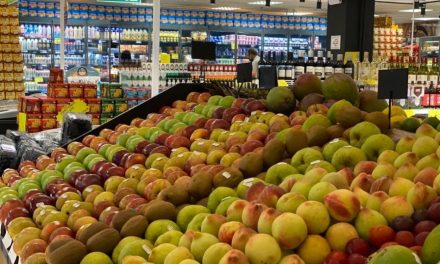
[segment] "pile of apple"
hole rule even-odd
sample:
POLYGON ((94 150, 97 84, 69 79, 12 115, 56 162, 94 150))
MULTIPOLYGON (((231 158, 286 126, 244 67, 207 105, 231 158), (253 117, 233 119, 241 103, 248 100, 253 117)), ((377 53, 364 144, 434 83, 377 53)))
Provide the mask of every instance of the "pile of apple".
POLYGON ((440 134, 428 124, 422 124, 414 134, 394 141, 385 133, 387 129, 374 121, 383 120, 384 112, 375 112, 352 119, 343 113, 357 113, 356 108, 344 99, 329 106, 314 103, 305 111, 295 111, 287 115, 268 112, 264 100, 216 96, 192 91, 184 101, 179 100, 144 119, 135 118, 130 125, 122 124, 113 130, 103 129, 98 136, 88 135, 80 142, 71 142, 66 149, 57 148, 48 156, 41 156, 35 161, 23 161, 17 170, 9 169, 3 173, 0 191, 0 218, 14 242, 13 249, 23 263, 80 264, 136 264, 140 263, 175 264, 207 263, 295 264, 432 263, 440 262, 440 175, 440 134))

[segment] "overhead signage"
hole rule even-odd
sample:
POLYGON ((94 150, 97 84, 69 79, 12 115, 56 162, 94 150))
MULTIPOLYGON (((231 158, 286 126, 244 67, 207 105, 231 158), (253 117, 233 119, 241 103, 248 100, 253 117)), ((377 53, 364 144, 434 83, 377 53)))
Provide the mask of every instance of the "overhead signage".
POLYGON ((106 2, 119 3, 123 4, 127 3, 134 4, 139 4, 143 1, 139 0, 97 0, 97 2, 106 2))

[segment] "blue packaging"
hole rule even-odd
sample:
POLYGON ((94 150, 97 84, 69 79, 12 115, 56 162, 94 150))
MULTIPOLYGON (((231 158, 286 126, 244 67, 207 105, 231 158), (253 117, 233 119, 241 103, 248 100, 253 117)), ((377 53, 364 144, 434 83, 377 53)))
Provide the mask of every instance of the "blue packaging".
POLYGON ((319 19, 320 24, 321 23, 327 23, 327 19, 322 17, 319 19))
POLYGON ((111 6, 106 6, 105 8, 105 12, 108 14, 113 14, 113 7, 111 6))
POLYGON ((261 26, 261 20, 254 20, 254 27, 256 28, 260 28, 261 26))
POLYGON ((19 1, 19 7, 22 8, 28 8, 29 6, 29 5, 28 1, 24 1, 26 0, 22 1, 19 1))
MULTIPOLYGON (((249 18, 247 14, 241 14, 241 19, 244 20, 251 20, 251 18, 249 18)), ((253 21, 253 18, 252 19, 253 21)))
POLYGON ((234 27, 234 20, 232 19, 227 19, 227 26, 230 27, 234 27))
MULTIPOLYGON (((87 4, 79 4, 79 9, 80 13, 82 11, 88 11, 89 9, 89 5, 87 4)), ((47 4, 46 5, 47 7, 47 4)))
POLYGON ((307 23, 313 23, 313 17, 307 17, 307 23))
POLYGON ((55 2, 55 10, 60 10, 60 3, 59 2, 55 2))
POLYGON ((192 17, 191 20, 191 25, 197 25, 198 23, 198 19, 196 17, 192 17))
POLYGON ((267 27, 268 29, 268 22, 266 21, 261 21, 261 27, 266 29, 267 27))
POLYGON ((198 11, 198 14, 199 18, 205 18, 206 16, 205 12, 203 11, 198 11))
POLYGON ((113 15, 112 13, 106 13, 105 18, 105 20, 111 21, 114 20, 113 15))
POLYGON ((313 25, 315 26, 314 27, 313 30, 318 31, 322 30, 321 29, 320 25, 321 24, 317 23, 313 25))
POLYGON ((314 24, 312 23, 307 23, 307 30, 308 30, 312 31, 314 28, 314 24))
POLYGON ((146 8, 145 11, 146 11, 146 15, 152 15, 153 11, 152 8, 146 8))
POLYGON ((294 30, 295 28, 295 23, 293 22, 289 22, 288 27, 289 30, 294 30))
POLYGON ((31 9, 36 9, 37 7, 37 2, 33 1, 31 1, 28 3, 28 7, 31 9))
POLYGON ((256 21, 261 21, 262 17, 261 15, 257 14, 256 15, 255 13, 254 18, 256 21))
POLYGON ((227 19, 220 19, 220 26, 225 26, 223 27, 227 26, 227 19))
POLYGON ((46 10, 46 17, 50 18, 54 18, 55 17, 55 13, 54 10, 46 10))
POLYGON ((168 9, 161 9, 161 10, 160 14, 166 16, 168 16, 168 9))
POLYGON ((29 16, 29 9, 27 8, 20 8, 20 15, 23 16, 29 16))
POLYGON ((55 16, 56 18, 60 18, 60 11, 61 10, 57 9, 55 11, 55 16))
POLYGON ((250 28, 255 28, 256 22, 255 20, 251 20, 247 19, 249 20, 244 20, 241 22, 246 23, 247 21, 247 27, 250 28))
POLYGON ((198 18, 197 20, 197 24, 203 26, 205 25, 205 19, 203 18, 198 18))
POLYGON ((221 12, 213 12, 214 18, 216 19, 220 19, 221 14, 219 13, 221 12))
POLYGON ((282 16, 281 19, 282 22, 285 23, 289 21, 289 17, 287 16, 282 16))
POLYGON ((295 22, 295 17, 294 16, 290 16, 289 15, 288 20, 290 23, 295 22))
POLYGON ((37 17, 37 9, 35 8, 29 8, 28 11, 30 17, 37 17))
POLYGON ((275 22, 282 22, 282 16, 275 16, 275 22))
POLYGON ((183 17, 176 17, 176 24, 181 25, 185 24, 184 23, 184 21, 183 17))
POLYGON ((78 11, 80 10, 79 5, 80 4, 74 3, 73 3, 69 5, 69 10, 74 11, 78 11))
POLYGON ((301 21, 301 17, 299 16, 295 16, 295 21, 296 23, 300 23, 301 21))
POLYGON ((268 28, 270 29, 274 29, 275 27, 275 23, 271 22, 268 22, 268 28))
POLYGON ((100 20, 105 20, 105 13, 103 12, 97 12, 97 19, 100 20))
POLYGON ((146 17, 145 18, 146 22, 152 22, 153 18, 152 15, 148 14, 144 16, 146 17))
POLYGON ((88 19, 88 11, 80 11, 80 18, 83 19, 88 19))
POLYGON ((191 15, 191 11, 187 10, 184 10, 183 12, 183 16, 188 17, 192 16, 191 15))
POLYGON ((321 31, 327 31, 327 24, 325 23, 321 23, 320 25, 321 31))
POLYGON ((89 12, 91 11, 88 12, 89 18, 89 19, 94 20, 98 19, 97 18, 97 12, 89 12))
POLYGON ((214 19, 214 26, 220 26, 221 22, 220 23, 220 19, 214 19))
POLYGON ((246 16, 248 20, 255 20, 256 19, 254 14, 241 14, 246 16))
POLYGON ((179 17, 183 17, 184 13, 183 10, 177 10, 176 12, 176 16, 179 17))
POLYGON ((138 8, 138 15, 145 15, 146 13, 146 9, 144 8, 138 8))
POLYGON ((105 11, 105 6, 101 5, 98 5, 97 8, 97 12, 99 12, 104 13, 105 11))
POLYGON ((248 20, 246 19, 241 19, 241 27, 246 28, 252 27, 248 24, 250 24, 248 20))
POLYGON ((55 8, 55 3, 53 2, 46 2, 46 10, 54 10, 55 8))
POLYGON ((301 17, 301 22, 303 23, 307 23, 308 19, 308 17, 301 17))
POLYGON ((307 23, 302 23, 300 24, 301 26, 301 30, 307 30, 307 23))
POLYGON ((80 16, 80 12, 78 11, 72 11, 72 18, 75 19, 80 19, 81 17, 80 16))
POLYGON ((210 11, 209 10, 206 14, 206 17, 209 18, 214 18, 214 12, 210 11))
POLYGON ((184 17, 183 20, 183 24, 186 25, 190 25, 191 24, 191 20, 190 17, 184 17))
POLYGON ((130 22, 138 22, 137 19, 137 15, 135 14, 131 14, 129 15, 130 19, 130 22))
POLYGON ((282 23, 281 25, 282 29, 283 29, 287 30, 289 27, 289 25, 287 21, 286 23, 282 23))
POLYGON ((161 15, 160 18, 160 22, 163 24, 168 24, 168 16, 166 15, 161 15))
POLYGON ((319 17, 313 17, 313 22, 315 23, 319 23, 319 19, 320 21, 319 17))
POLYGON ((174 10, 168 10, 168 15, 170 16, 174 16, 175 18, 176 14, 176 11, 174 10))
POLYGON ((138 9, 135 7, 130 7, 129 11, 130 15, 137 15, 138 13, 138 9))
POLYGON ((118 6, 114 6, 113 9, 114 14, 121 14, 122 10, 121 7, 118 6))
POLYGON ((198 12, 196 11, 192 11, 190 12, 191 16, 191 17, 198 18, 198 12))
POLYGON ((234 13, 230 12, 228 12, 227 14, 226 12, 227 18, 228 19, 234 19, 234 13))
POLYGON ((138 15, 137 17, 137 21, 141 23, 145 23, 145 15, 138 15))
POLYGON ((223 19, 227 19, 227 13, 225 12, 220 12, 220 18, 223 19))
POLYGON ((46 6, 45 2, 37 2, 37 9, 45 9, 46 7, 46 6))
POLYGON ((176 24, 176 17, 174 16, 168 16, 168 23, 171 24, 176 24))
POLYGON ((95 5, 89 5, 89 12, 96 12, 97 10, 97 6, 95 5))
POLYGON ((113 14, 113 20, 117 22, 121 22, 122 20, 122 18, 121 14, 113 14))
POLYGON ((294 26, 295 24, 295 30, 301 30, 301 23, 299 23, 295 22, 294 26))
POLYGON ((268 17, 268 21, 271 22, 275 22, 275 16, 271 15, 269 16, 268 17))
POLYGON ((212 18, 208 18, 206 19, 206 23, 209 27, 210 26, 214 24, 214 19, 212 18))
POLYGON ((241 19, 241 14, 239 13, 233 13, 234 15, 234 19, 239 20, 241 19))
POLYGON ((130 20, 130 15, 128 14, 124 14, 120 15, 122 16, 122 21, 125 22, 129 22, 130 20))
POLYGON ((276 22, 274 23, 275 29, 281 29, 282 27, 282 23, 280 22, 276 22))
POLYGON ((37 9, 37 17, 42 18, 46 17, 46 10, 44 9, 37 9))
POLYGON ((130 13, 130 9, 127 7, 121 7, 121 12, 124 16, 124 14, 129 14, 130 13))
POLYGON ((234 19, 234 27, 241 27, 242 26, 241 21, 240 19, 234 19))

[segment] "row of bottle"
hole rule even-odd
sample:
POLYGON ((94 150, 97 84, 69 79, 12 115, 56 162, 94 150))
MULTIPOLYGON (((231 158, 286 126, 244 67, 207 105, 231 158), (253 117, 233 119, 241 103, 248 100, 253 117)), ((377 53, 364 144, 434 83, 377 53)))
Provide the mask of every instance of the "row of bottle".
POLYGON ((26 38, 20 37, 20 43, 22 48, 22 52, 35 51, 44 51, 46 52, 51 49, 51 42, 49 39, 41 38, 40 39, 26 38))
MULTIPOLYGON (((427 58, 423 56, 418 64, 415 57, 411 57, 407 66, 409 75, 408 78, 408 83, 417 83, 419 84, 424 82, 437 84, 440 78, 440 68, 439 61, 437 57, 432 58, 432 65, 428 67, 427 58)), ((392 62, 393 67, 397 66, 392 62)), ((405 67, 405 65, 402 66, 405 67)))
POLYGON ((20 32, 21 36, 28 38, 46 38, 50 39, 52 37, 51 34, 51 26, 49 25, 43 25, 25 24, 21 24, 20 27, 20 32))
POLYGON ((23 60, 24 64, 31 64, 48 65, 48 67, 51 63, 51 57, 49 56, 44 55, 28 54, 23 54, 23 60))
POLYGON ((40 70, 32 68, 25 68, 24 71, 24 76, 25 80, 30 81, 32 81, 36 78, 34 77, 49 78, 50 71, 48 69, 44 70, 40 70))

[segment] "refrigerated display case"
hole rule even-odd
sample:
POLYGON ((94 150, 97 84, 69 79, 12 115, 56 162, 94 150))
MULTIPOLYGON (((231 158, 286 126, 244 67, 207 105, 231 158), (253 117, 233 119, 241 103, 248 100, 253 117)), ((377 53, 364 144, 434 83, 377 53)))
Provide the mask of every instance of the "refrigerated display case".
POLYGON ((419 40, 420 46, 420 50, 419 54, 420 58, 422 57, 426 57, 431 58, 440 56, 440 36, 437 36, 433 37, 421 37, 419 40))
POLYGON ((208 34, 206 31, 190 30, 182 30, 181 33, 180 44, 181 42, 181 57, 183 58, 179 58, 179 61, 188 61, 192 58, 190 58, 191 54, 191 45, 192 41, 207 41, 208 39, 208 34))
POLYGON ((249 49, 250 48, 254 48, 259 52, 261 48, 261 39, 262 39, 261 35, 253 34, 238 34, 237 37, 237 63, 243 63, 244 61, 247 57, 247 53, 249 49))
MULTIPOLYGON (((64 58, 65 62, 65 70, 68 70, 72 68, 86 64, 86 54, 85 50, 86 36, 86 26, 67 26, 65 29, 65 40, 64 38, 65 46, 64 58)), ((55 57, 55 67, 59 67, 60 63, 60 50, 61 36, 59 36, 60 29, 58 25, 55 28, 55 32, 58 32, 56 37, 54 36, 55 47, 54 51, 55 57)))
MULTIPOLYGON (((173 58, 173 54, 180 54, 180 44, 179 46, 180 40, 180 32, 176 30, 161 30, 160 35, 160 47, 161 53, 165 53, 170 54, 171 58, 173 58)), ((176 55, 174 55, 174 58, 176 58, 176 55)))
POLYGON ((216 43, 216 52, 217 62, 223 64, 234 64, 235 62, 237 49, 236 34, 233 32, 223 32, 213 31, 209 33, 209 41, 216 43))
POLYGON ((119 28, 119 51, 122 52, 127 50, 131 52, 132 60, 139 61, 147 61, 149 57, 150 50, 149 49, 149 41, 150 37, 149 34, 149 30, 145 28, 119 28))
POLYGON ((263 41, 263 50, 264 54, 269 55, 269 61, 274 61, 272 60, 279 61, 285 59, 288 53, 289 49, 289 40, 288 36, 280 34, 268 34, 264 36, 263 41))

